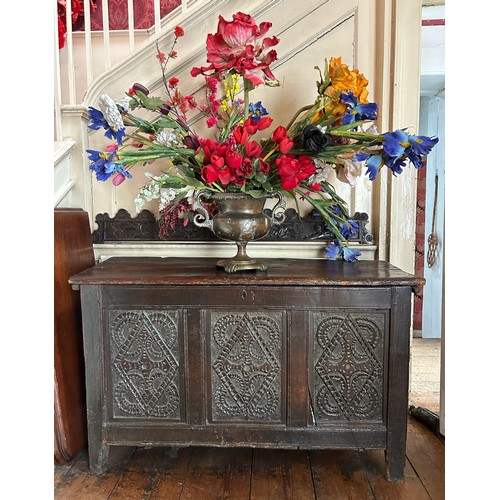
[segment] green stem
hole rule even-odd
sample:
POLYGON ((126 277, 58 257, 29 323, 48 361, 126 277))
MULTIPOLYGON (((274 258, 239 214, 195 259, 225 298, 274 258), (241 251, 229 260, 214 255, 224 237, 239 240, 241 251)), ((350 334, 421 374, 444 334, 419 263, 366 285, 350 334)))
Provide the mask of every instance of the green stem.
POLYGON ((301 113, 310 109, 315 105, 313 104, 309 104, 311 105, 304 106, 297 111, 289 122, 286 127, 287 131, 295 121, 297 118, 301 113))
POLYGON ((245 78, 243 78, 244 84, 244 117, 245 121, 248 118, 249 114, 249 97, 252 86, 251 82, 245 78))

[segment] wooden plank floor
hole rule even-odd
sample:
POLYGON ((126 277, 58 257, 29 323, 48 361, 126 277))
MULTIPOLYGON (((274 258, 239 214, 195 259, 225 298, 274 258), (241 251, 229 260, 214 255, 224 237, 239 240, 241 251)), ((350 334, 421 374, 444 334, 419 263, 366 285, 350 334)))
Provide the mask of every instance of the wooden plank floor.
POLYGON ((386 482, 384 454, 383 450, 276 450, 241 448, 208 448, 200 447, 178 448, 111 447, 109 471, 100 476, 90 476, 86 449, 82 450, 71 462, 54 467, 54 500, 85 499, 93 500, 116 499, 206 500, 217 499, 276 500, 280 499, 313 500, 358 500, 363 499, 444 500, 444 439, 436 435, 421 423, 409 416, 408 425, 405 479, 403 483, 386 482))

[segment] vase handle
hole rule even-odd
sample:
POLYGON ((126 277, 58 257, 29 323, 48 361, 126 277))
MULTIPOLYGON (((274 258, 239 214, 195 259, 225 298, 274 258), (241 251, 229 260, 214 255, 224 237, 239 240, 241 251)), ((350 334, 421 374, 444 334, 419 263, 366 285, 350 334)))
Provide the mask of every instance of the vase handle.
POLYGON ((275 192, 276 196, 278 197, 278 201, 273 208, 271 213, 271 217, 273 224, 282 224, 285 220, 285 209, 286 205, 283 198, 282 194, 279 192, 275 192))
POLYGON ((211 197, 212 195, 210 191, 206 190, 201 190, 196 193, 195 199, 193 203, 193 210, 201 213, 196 213, 193 218, 194 224, 199 227, 206 227, 212 230, 213 228, 213 222, 208 212, 202 203, 202 198, 206 198, 207 202, 211 197))

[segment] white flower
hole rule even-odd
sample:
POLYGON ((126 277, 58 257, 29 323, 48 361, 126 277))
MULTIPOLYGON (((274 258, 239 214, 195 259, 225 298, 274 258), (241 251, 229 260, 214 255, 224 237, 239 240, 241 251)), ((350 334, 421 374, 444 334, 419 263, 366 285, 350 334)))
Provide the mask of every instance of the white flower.
POLYGON ((159 209, 161 210, 170 203, 174 200, 177 194, 177 190, 175 190, 172 188, 160 188, 160 202, 159 209))
POLYGON ((140 191, 138 195, 135 199, 136 212, 139 213, 142 209, 145 203, 154 199, 160 198, 160 184, 153 182, 144 186, 140 191))
POLYGON ((313 159, 316 167, 316 173, 310 176, 307 181, 308 185, 313 185, 325 181, 328 177, 332 171, 332 167, 328 164, 323 161, 318 159, 313 159))
POLYGON ((171 130, 162 130, 155 136, 154 141, 156 143, 163 146, 170 147, 172 146, 175 141, 176 137, 175 133, 171 130))
POLYGON ((356 162, 352 160, 348 159, 339 158, 338 161, 340 165, 338 165, 336 171, 338 179, 342 182, 355 186, 358 178, 361 175, 364 162, 356 162))
POLYGON ((103 114, 105 119, 109 125, 111 129, 116 132, 125 128, 121 114, 113 99, 106 94, 102 94, 99 99, 99 106, 103 114))
POLYGON ((130 100, 128 97, 124 97, 115 102, 118 105, 122 108, 124 112, 128 113, 130 109, 130 100))

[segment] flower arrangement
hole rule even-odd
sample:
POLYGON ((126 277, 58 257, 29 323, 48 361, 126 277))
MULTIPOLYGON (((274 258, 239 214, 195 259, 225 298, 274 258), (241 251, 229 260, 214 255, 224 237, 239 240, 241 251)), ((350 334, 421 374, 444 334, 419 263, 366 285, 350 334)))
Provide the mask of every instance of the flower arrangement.
POLYGON ((146 165, 152 161, 161 161, 164 168, 161 175, 146 174, 149 181, 140 191, 135 201, 138 213, 146 201, 158 198, 163 226, 181 222, 186 225, 193 219, 193 195, 201 189, 216 192, 242 192, 256 198, 280 194, 294 200, 305 200, 320 214, 331 231, 332 241, 326 248, 326 258, 353 261, 361 254, 348 246, 348 236, 357 229, 357 223, 349 218, 346 202, 340 197, 329 179, 333 174, 345 183, 360 175, 363 167, 372 182, 384 165, 396 176, 408 162, 421 169, 424 158, 438 141, 437 137, 415 136, 403 130, 378 134, 373 123, 377 118, 377 104, 368 102, 367 79, 356 69, 351 69, 338 58, 326 60, 318 82, 316 100, 296 111, 286 126, 275 124, 261 101, 251 102, 251 91, 261 85, 273 86, 280 85, 270 67, 277 58, 278 37, 268 35, 272 23, 263 22, 258 25, 250 15, 239 12, 229 21, 220 16, 216 33, 208 35, 206 41, 208 65, 191 69, 191 76, 205 79, 206 102, 199 104, 193 96, 182 94, 177 77, 167 78, 167 62, 177 56, 176 45, 185 32, 179 25, 175 28, 172 46, 166 55, 157 45, 157 57, 161 68, 166 97, 151 96, 149 89, 137 82, 118 102, 103 93, 99 100, 99 109, 89 107, 90 129, 104 129, 106 137, 115 141, 103 151, 89 150, 90 168, 101 182, 111 178, 116 186, 132 176, 131 169, 137 164, 146 165), (189 124, 189 113, 203 113, 208 130, 213 130, 213 137, 201 137, 189 124), (132 112, 141 110, 152 114, 154 118, 147 120, 132 112))

